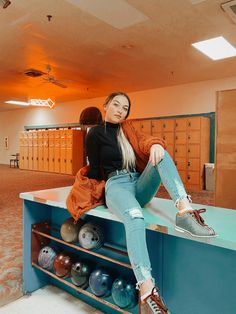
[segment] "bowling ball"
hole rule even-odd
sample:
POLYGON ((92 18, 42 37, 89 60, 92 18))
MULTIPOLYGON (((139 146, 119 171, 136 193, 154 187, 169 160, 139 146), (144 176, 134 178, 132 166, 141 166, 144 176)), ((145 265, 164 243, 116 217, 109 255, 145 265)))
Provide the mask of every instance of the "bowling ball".
POLYGON ((55 257, 56 257, 57 253, 53 248, 49 246, 44 246, 40 251, 38 255, 38 263, 41 267, 46 269, 51 270, 53 269, 53 265, 55 257))
POLYGON ((104 234, 103 230, 99 225, 92 223, 85 223, 81 228, 79 232, 79 242, 82 247, 86 249, 97 249, 101 247, 103 245, 104 241, 104 234))
POLYGON ((116 278, 112 285, 111 294, 114 301, 116 305, 117 305, 121 308, 130 308, 136 305, 138 300, 137 291, 135 287, 135 285, 123 278, 116 278))
POLYGON ((105 297, 110 295, 111 288, 112 284, 112 280, 111 276, 105 269, 101 268, 94 270, 91 274, 89 278, 89 285, 91 289, 91 290, 95 295, 99 297, 103 296, 105 297))
POLYGON ((81 287, 85 289, 88 287, 89 283, 89 276, 91 272, 91 271, 90 267, 86 264, 82 262, 78 261, 73 264, 71 270, 71 279, 73 283, 77 286, 81 287))
POLYGON ((70 277, 71 273, 71 269, 73 262, 72 258, 68 253, 62 252, 57 255, 54 260, 53 267, 55 274, 59 277, 64 277, 62 278, 70 277))
POLYGON ((80 229, 84 223, 84 221, 82 220, 78 220, 77 224, 71 216, 70 218, 66 219, 62 225, 60 229, 61 236, 63 240, 70 243, 73 242, 77 242, 78 240, 78 234, 80 229))

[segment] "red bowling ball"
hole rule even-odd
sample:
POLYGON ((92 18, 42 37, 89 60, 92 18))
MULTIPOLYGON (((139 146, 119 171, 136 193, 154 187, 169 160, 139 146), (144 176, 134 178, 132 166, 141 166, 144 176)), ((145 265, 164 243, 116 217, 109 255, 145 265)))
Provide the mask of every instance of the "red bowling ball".
POLYGON ((71 269, 73 262, 72 257, 67 253, 62 253, 59 253, 56 257, 53 264, 53 268, 55 273, 58 277, 64 277, 62 278, 70 277, 71 273, 71 269))

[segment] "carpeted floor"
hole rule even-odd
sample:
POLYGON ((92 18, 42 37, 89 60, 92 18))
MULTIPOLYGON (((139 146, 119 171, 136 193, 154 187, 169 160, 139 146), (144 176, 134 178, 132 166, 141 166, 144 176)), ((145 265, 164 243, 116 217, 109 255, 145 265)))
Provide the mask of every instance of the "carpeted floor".
MULTIPOLYGON (((19 198, 19 193, 22 192, 52 188, 72 185, 75 177, 66 175, 20 170, 16 168, 10 168, 6 165, 0 165, 0 243, 0 306, 8 303, 22 296, 22 202, 19 198)), ((200 193, 191 193, 194 204, 195 203, 214 205, 213 198, 214 200, 213 193, 204 191, 200 193)), ((158 197, 165 198, 169 198, 168 194, 162 186, 157 195, 158 197)))
POLYGON ((19 197, 19 193, 22 192, 73 185, 74 177, 66 175, 48 173, 27 171, 21 170, 4 165, 0 165, 0 213, 1 217, 0 222, 0 306, 8 303, 22 296, 22 201, 19 197))

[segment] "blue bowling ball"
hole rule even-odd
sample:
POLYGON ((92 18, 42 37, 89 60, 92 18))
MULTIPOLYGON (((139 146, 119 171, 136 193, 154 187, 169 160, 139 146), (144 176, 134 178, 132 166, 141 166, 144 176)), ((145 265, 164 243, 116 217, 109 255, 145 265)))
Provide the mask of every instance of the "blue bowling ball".
POLYGON ((105 269, 101 268, 94 270, 91 274, 89 278, 89 285, 91 289, 91 290, 96 296, 101 297, 106 297, 110 295, 111 291, 112 282, 112 278, 110 274, 105 269))
POLYGON ((53 269, 53 265, 55 257, 56 257, 57 253, 53 248, 49 246, 44 246, 40 251, 38 255, 38 263, 41 267, 46 269, 51 270, 53 269))
POLYGON ((102 228, 98 225, 93 223, 85 223, 81 228, 79 232, 79 237, 78 235, 79 242, 80 244, 83 248, 91 250, 92 249, 97 249, 101 247, 103 245, 104 241, 104 232, 102 228))
POLYGON ((137 303, 138 298, 137 291, 135 287, 135 285, 123 278, 116 278, 112 285, 111 294, 114 301, 116 305, 117 305, 121 308, 130 308, 134 307, 137 303))

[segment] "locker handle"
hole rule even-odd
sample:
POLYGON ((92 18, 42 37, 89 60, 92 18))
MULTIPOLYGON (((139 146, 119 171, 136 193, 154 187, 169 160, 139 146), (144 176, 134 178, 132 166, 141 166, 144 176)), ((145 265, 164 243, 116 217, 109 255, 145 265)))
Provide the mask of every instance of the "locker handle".
POLYGON ((178 127, 178 123, 176 123, 175 126, 178 127))
POLYGON ((164 128, 166 128, 166 124, 164 122, 163 127, 164 128))
POLYGON ((191 122, 190 123, 189 121, 188 126, 191 127, 191 122))
POLYGON ((177 153, 177 149, 175 149, 176 154, 177 153))
POLYGON ((163 138, 165 141, 166 138, 164 134, 163 138))
POLYGON ((190 134, 188 137, 189 141, 191 138, 190 134))
POLYGON ((52 158, 53 163, 54 162, 54 158, 52 158))
POLYGON ((36 159, 38 162, 38 157, 36 159))
POLYGON ((189 154, 190 153, 190 149, 188 149, 189 154))
POLYGON ((188 178, 189 181, 190 179, 190 175, 189 174, 187 178, 188 178))
POLYGON ((177 167, 177 161, 174 161, 174 162, 177 167))
POLYGON ((60 158, 58 158, 58 162, 60 162, 60 158))
POLYGON ((188 161, 188 166, 190 166, 190 161, 188 161))
POLYGON ((178 136, 174 137, 177 139, 175 140, 178 140, 178 136))
POLYGON ((66 159, 64 159, 64 163, 66 163, 66 159))

